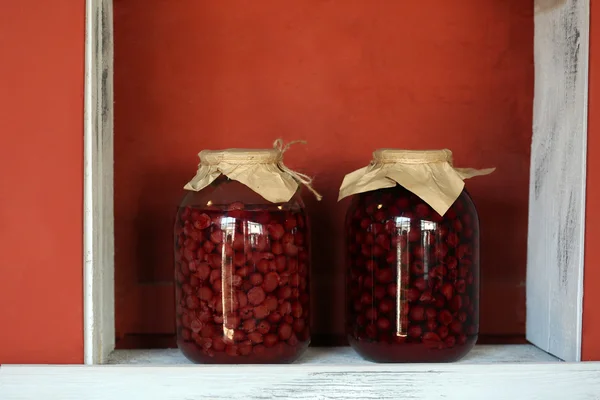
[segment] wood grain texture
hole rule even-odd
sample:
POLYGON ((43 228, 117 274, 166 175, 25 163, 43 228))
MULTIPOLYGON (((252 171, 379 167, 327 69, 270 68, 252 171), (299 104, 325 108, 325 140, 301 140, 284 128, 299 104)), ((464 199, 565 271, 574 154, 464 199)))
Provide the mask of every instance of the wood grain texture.
POLYGON ((535 64, 536 72, 533 135, 531 161, 527 279, 527 338, 537 346, 567 361, 581 360, 584 234, 587 121, 588 59, 589 45, 589 0, 570 0, 563 3, 558 2, 552 7, 541 5, 535 17, 535 64))
POLYGON ((99 400, 206 399, 246 400, 257 399, 407 399, 512 399, 543 400, 568 398, 593 400, 600 397, 600 363, 548 363, 542 364, 512 363, 483 365, 469 364, 382 364, 360 365, 284 365, 218 366, 196 365, 174 367, 168 366, 1 366, 0 371, 0 385, 3 400, 39 398, 68 400, 73 399, 99 400))
MULTIPOLYGON (((490 363, 555 362, 560 360, 532 345, 478 345, 470 353, 458 362, 462 364, 486 364, 490 363)), ((116 350, 109 357, 108 364, 177 365, 194 364, 186 359, 178 349, 151 349, 149 350, 116 350)), ((374 363, 364 360, 349 346, 343 347, 324 347, 320 348, 310 347, 302 357, 296 361, 294 365, 313 364, 354 365, 373 365, 374 363)))
POLYGON ((593 27, 600 27, 600 7, 591 6, 590 24, 591 28, 590 32, 589 69, 588 135, 587 152, 588 150, 586 181, 586 211, 584 277, 583 322, 582 345, 582 361, 600 361, 600 299, 600 258, 600 249, 598 245, 600 238, 600 189, 600 30, 593 27))
POLYGON ((86 62, 84 154, 84 363, 89 364, 102 363, 114 348, 115 339, 114 324, 114 229, 113 196, 113 71, 112 0, 87 0, 86 5, 86 62))

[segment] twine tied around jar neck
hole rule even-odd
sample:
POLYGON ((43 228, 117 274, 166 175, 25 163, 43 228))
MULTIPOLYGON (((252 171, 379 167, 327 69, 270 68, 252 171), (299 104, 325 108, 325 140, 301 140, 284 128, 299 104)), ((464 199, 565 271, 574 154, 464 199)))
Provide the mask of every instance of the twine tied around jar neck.
POLYGON ((301 183, 310 191, 311 191, 318 201, 321 201, 322 197, 312 186, 313 178, 309 177, 308 175, 297 172, 287 167, 283 162, 283 155, 292 145, 297 144, 307 144, 307 142, 303 140, 297 140, 288 142, 284 147, 282 139, 276 139, 273 144, 273 148, 278 150, 280 154, 277 164, 280 169, 291 176, 297 181, 301 183))

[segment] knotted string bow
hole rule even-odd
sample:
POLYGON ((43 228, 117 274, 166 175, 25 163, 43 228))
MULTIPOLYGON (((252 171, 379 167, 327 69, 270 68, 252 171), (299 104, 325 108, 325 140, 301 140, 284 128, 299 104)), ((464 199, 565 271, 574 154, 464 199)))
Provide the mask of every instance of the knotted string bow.
POLYGON ((289 142, 284 146, 282 139, 278 139, 273 142, 273 147, 281 152, 281 156, 277 162, 278 167, 283 171, 291 176, 297 181, 307 187, 315 196, 318 201, 322 200, 322 196, 314 189, 312 185, 313 179, 307 175, 292 170, 286 166, 283 162, 283 155, 292 145, 300 143, 301 144, 306 144, 307 142, 303 140, 297 140, 289 142))

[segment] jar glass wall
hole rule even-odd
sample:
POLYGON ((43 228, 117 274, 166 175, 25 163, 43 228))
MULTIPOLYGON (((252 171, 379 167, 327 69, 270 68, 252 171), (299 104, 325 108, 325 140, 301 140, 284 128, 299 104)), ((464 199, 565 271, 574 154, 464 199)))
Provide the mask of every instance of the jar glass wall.
POLYGON ((310 344, 309 319, 309 247, 310 240, 308 223, 303 203, 298 192, 286 203, 272 204, 241 183, 222 176, 198 192, 188 191, 177 212, 174 234, 175 244, 175 280, 177 341, 179 347, 188 359, 201 363, 286 363, 296 360, 310 344))
POLYGON ((346 217, 347 245, 347 331, 350 344, 362 357, 379 362, 445 362, 458 360, 468 353, 477 340, 479 325, 479 224, 476 209, 469 195, 464 190, 443 218, 420 198, 398 184, 394 187, 359 194, 354 196, 346 217))

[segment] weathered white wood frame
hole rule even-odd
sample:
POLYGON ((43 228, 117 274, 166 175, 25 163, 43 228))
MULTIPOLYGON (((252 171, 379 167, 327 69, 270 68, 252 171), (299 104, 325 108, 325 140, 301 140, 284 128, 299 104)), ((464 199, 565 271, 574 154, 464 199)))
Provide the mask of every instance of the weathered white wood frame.
POLYGON ((527 339, 542 349, 564 360, 581 361, 584 254, 584 240, 586 185, 589 42, 590 0, 537 0, 535 22, 535 90, 533 136, 531 154, 527 277, 527 339))
MULTIPOLYGON (((585 198, 587 82, 589 43, 589 0, 537 0, 535 39, 536 75, 534 127, 531 167, 528 270, 527 288, 528 306, 527 337, 532 343, 564 360, 579 361, 581 356, 581 339, 585 198)), ((112 178, 113 174, 112 31, 112 0, 87 0, 86 49, 85 178, 85 223, 84 298, 85 364, 103 364, 114 347, 114 322, 113 201, 112 178)), ((443 375, 455 367, 440 367, 443 375)))
POLYGON ((0 383, 3 400, 29 399, 118 400, 142 399, 147 400, 217 399, 227 400, 292 399, 320 400, 325 399, 352 400, 387 399, 394 400, 425 399, 490 400, 522 399, 527 400, 597 399, 600 392, 600 372, 597 363, 553 363, 533 364, 522 363, 518 364, 473 365, 455 364, 409 364, 402 366, 396 364, 346 365, 255 365, 248 367, 223 365, 181 366, 136 366, 122 365, 114 366, 12 367, 0 373, 0 383))
POLYGON ((113 156, 113 30, 112 0, 86 0, 85 76, 84 161, 84 280, 84 364, 100 364, 106 361, 115 344, 114 303, 114 263, 113 156))

